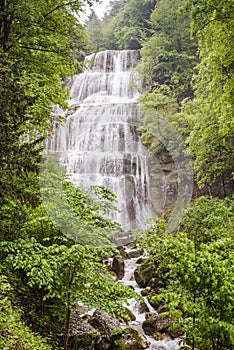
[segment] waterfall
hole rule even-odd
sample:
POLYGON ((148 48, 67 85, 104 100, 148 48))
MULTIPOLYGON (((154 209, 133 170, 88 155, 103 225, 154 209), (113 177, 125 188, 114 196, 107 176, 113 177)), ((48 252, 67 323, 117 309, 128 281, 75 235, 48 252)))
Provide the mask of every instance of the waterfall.
POLYGON ((71 179, 78 185, 88 186, 93 185, 103 185, 109 188, 117 195, 119 212, 111 214, 111 218, 121 224, 122 229, 126 232, 135 229, 145 229, 145 219, 150 216, 152 211, 150 201, 150 188, 148 168, 148 150, 142 145, 139 135, 135 132, 140 123, 141 116, 139 106, 137 101, 140 95, 136 87, 139 83, 139 79, 136 73, 132 74, 131 69, 135 67, 139 58, 139 52, 135 50, 116 51, 108 50, 87 56, 85 60, 86 68, 84 72, 73 77, 70 92, 71 98, 68 102, 69 106, 65 114, 66 123, 56 125, 56 132, 48 142, 48 152, 54 155, 65 168, 67 173, 71 175, 71 179))

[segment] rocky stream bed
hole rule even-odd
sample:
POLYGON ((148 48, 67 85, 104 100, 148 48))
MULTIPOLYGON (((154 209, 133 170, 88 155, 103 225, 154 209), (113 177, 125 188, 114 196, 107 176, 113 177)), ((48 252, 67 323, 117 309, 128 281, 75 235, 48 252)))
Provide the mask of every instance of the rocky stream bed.
POLYGON ((133 288, 139 294, 143 296, 143 300, 139 300, 131 299, 126 307, 129 315, 132 321, 127 325, 110 316, 105 312, 95 309, 90 309, 87 313, 83 304, 78 302, 76 311, 73 315, 70 330, 70 336, 69 340, 72 350, 173 350, 183 350, 191 348, 183 344, 183 334, 173 331, 170 326, 173 324, 172 318, 165 314, 165 305, 161 305, 157 307, 151 303, 149 297, 151 289, 150 284, 151 277, 149 273, 144 275, 141 271, 142 263, 146 260, 145 253, 139 248, 131 246, 120 248, 120 255, 114 257, 104 262, 112 272, 117 283, 122 283, 133 288))

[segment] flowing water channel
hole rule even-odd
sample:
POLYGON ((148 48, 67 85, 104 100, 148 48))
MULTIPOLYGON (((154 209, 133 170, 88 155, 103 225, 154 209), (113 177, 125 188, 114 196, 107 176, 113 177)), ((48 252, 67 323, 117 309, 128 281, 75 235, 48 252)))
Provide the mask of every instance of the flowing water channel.
MULTIPOLYGON (((179 343, 181 340, 181 338, 173 339, 165 335, 163 340, 157 341, 152 337, 145 335, 142 328, 142 324, 145 319, 145 312, 140 306, 140 302, 134 299, 131 300, 129 300, 129 305, 127 306, 130 311, 136 316, 136 320, 131 323, 131 327, 135 328, 141 332, 149 345, 149 347, 145 350, 176 350, 180 349, 179 343)), ((141 289, 138 285, 136 281, 135 282, 134 272, 138 265, 137 262, 139 260, 139 256, 138 258, 132 258, 125 260, 125 273, 123 279, 120 281, 125 285, 133 287, 136 292, 141 295, 141 289)), ((147 307, 149 312, 156 313, 155 309, 151 306, 146 297, 144 297, 144 302, 147 307)))

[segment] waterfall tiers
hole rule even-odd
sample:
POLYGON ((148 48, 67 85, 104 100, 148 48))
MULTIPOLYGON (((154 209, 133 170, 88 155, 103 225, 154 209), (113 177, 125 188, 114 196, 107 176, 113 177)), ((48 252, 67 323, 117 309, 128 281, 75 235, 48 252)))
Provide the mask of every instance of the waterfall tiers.
POLYGON ((140 81, 137 73, 132 71, 139 59, 139 52, 134 50, 113 51, 109 50, 87 56, 85 60, 86 68, 83 73, 76 75, 72 78, 70 91, 71 99, 68 103, 69 107, 65 114, 66 123, 56 125, 56 132, 48 142, 48 152, 55 155, 61 165, 65 166, 66 172, 71 175, 71 179, 78 185, 90 186, 95 185, 103 185, 109 188, 117 195, 119 212, 110 214, 112 219, 120 223, 124 232, 136 229, 144 229, 146 220, 152 213, 152 206, 150 200, 150 188, 148 166, 148 150, 142 144, 139 136, 136 131, 140 123, 141 115, 138 103, 140 81))

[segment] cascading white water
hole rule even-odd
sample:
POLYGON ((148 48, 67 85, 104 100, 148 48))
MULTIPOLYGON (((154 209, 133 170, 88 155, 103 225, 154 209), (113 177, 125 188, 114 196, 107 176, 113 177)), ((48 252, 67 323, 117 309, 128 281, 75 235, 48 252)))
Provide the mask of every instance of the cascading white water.
POLYGON ((66 122, 62 125, 57 125, 57 132, 48 143, 48 152, 56 155, 60 163, 65 166, 67 173, 71 174, 76 184, 85 186, 96 185, 103 185, 110 188, 117 195, 120 212, 112 214, 111 218, 119 222, 125 232, 134 229, 144 229, 145 220, 151 213, 148 166, 148 150, 143 146, 139 137, 135 132, 140 123, 140 112, 137 100, 140 94, 133 85, 139 84, 137 74, 132 78, 131 70, 137 63, 139 54, 136 50, 113 51, 108 50, 86 57, 85 64, 91 67, 73 78, 73 82, 70 90, 71 98, 68 110, 65 114, 66 122))
MULTIPOLYGON (((131 323, 131 326, 139 330, 144 336, 148 344, 148 348, 145 350, 179 350, 181 347, 180 343, 181 343, 182 338, 172 339, 168 336, 164 336, 163 340, 156 341, 153 337, 146 336, 142 328, 142 324, 145 319, 145 312, 140 309, 139 304, 140 306, 139 300, 134 299, 130 299, 127 308, 136 316, 136 320, 131 323)), ((139 260, 139 256, 138 258, 130 258, 125 261, 125 273, 123 278, 121 281, 124 285, 133 287, 135 291, 140 295, 142 288, 139 287, 136 281, 134 276, 134 272, 138 265, 137 261, 139 260)), ((156 313, 155 309, 151 306, 147 298, 148 297, 143 297, 144 301, 150 313, 156 313)), ((128 250, 131 251, 131 249, 128 250)))

